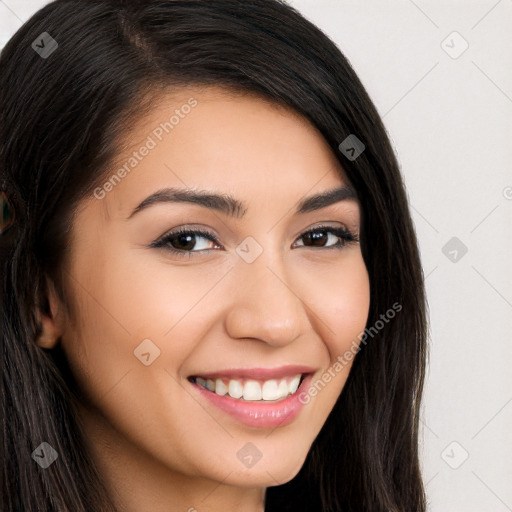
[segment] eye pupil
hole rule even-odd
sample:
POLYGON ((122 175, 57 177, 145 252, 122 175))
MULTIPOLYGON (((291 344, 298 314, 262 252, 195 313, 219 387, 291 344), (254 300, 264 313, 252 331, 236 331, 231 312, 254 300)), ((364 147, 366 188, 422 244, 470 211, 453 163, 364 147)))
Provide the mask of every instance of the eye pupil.
MULTIPOLYGON (((179 234, 173 239, 179 241, 178 245, 182 246, 177 248, 182 249, 186 250, 189 249, 193 249, 193 248, 195 244, 194 236, 191 234, 179 234), (182 245, 182 240, 186 240, 183 243, 183 245, 182 245)), ((176 244, 172 244, 173 246, 176 244)))
POLYGON ((310 232, 303 236, 307 239, 312 242, 314 246, 323 246, 324 244, 327 240, 323 239, 326 238, 325 231, 317 231, 313 232, 310 232))

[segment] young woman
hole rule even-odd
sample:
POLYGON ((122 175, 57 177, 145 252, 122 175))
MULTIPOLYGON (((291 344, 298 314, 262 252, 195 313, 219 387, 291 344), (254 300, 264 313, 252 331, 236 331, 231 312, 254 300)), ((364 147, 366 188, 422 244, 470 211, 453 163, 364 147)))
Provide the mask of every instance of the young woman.
POLYGON ((0 161, 2 200, 3 484, 3 511, 189 511, 420 512, 426 509, 418 458, 418 425, 426 358, 426 306, 418 248, 400 171, 381 120, 357 76, 333 42, 283 1, 176 0, 172 1, 58 0, 41 9, 10 40, 0 56, 0 161))

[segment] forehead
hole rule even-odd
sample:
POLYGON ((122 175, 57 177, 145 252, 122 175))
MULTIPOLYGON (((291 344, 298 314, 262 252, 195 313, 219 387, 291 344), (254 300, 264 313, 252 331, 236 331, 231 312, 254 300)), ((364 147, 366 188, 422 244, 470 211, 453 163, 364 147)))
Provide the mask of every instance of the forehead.
POLYGON ((347 183, 338 160, 319 131, 305 118, 293 110, 252 94, 235 92, 221 87, 187 87, 168 94, 162 94, 152 101, 151 108, 128 128, 120 142, 122 147, 105 178, 114 184, 103 201, 104 208, 126 214, 137 198, 142 198, 159 188, 172 187, 198 188, 231 193, 241 198, 261 197, 268 204, 289 196, 296 201, 299 196, 347 183))

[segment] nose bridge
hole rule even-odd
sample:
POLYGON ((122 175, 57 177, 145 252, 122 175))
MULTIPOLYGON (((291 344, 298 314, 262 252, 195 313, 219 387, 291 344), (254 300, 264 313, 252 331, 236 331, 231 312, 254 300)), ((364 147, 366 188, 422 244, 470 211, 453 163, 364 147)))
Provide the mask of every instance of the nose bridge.
POLYGON ((226 325, 229 334, 234 338, 256 338, 272 345, 284 345, 292 342, 307 329, 308 319, 304 305, 297 292, 287 278, 282 261, 274 255, 279 251, 272 251, 266 248, 255 260, 250 263, 241 258, 236 264, 232 277, 236 282, 235 289, 227 316, 226 325))

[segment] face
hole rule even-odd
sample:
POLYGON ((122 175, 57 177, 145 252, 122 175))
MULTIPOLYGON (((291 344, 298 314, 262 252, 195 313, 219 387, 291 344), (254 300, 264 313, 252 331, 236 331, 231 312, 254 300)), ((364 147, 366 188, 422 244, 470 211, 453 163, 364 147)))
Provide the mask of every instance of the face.
POLYGON ((118 177, 81 204, 73 225, 70 259, 68 263, 69 285, 79 318, 64 321, 61 342, 84 398, 81 413, 99 457, 106 452, 127 464, 126 471, 136 471, 137 464, 145 465, 147 471, 174 476, 185 485, 188 478, 242 487, 265 487, 286 482, 295 476, 342 390, 352 363, 339 364, 339 357, 352 348, 365 327, 369 305, 369 280, 357 238, 361 216, 357 200, 350 196, 340 165, 319 132, 301 116, 250 95, 234 95, 218 88, 189 89, 161 98, 150 115, 134 124, 111 174, 118 177), (344 187, 331 201, 305 202, 306 198, 344 187), (192 191, 221 197, 187 197, 192 191))

